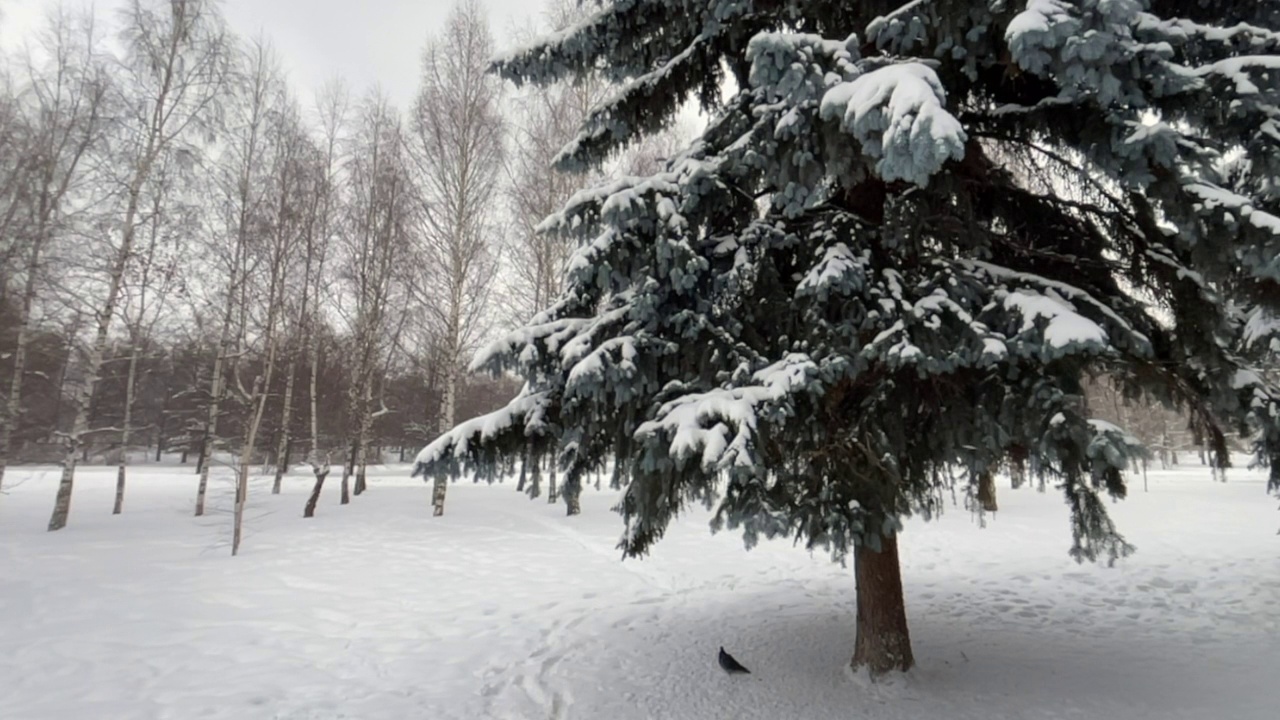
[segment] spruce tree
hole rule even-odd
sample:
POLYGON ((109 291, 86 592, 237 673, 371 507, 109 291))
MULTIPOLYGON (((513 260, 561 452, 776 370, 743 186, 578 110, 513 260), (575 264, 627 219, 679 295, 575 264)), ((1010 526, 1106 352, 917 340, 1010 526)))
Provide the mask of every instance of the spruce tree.
POLYGON ((749 548, 761 537, 787 536, 855 563, 858 612, 854 665, 878 673, 912 666, 895 539, 906 515, 932 516, 957 485, 969 491, 1006 456, 1025 458, 1029 471, 1062 490, 1071 510, 1071 554, 1080 561, 1114 561, 1132 550, 1106 514, 1104 497, 1125 495, 1124 469, 1141 449, 1126 430, 1091 418, 1081 390, 1084 379, 1105 372, 1131 394, 1145 393, 1182 408, 1225 468, 1228 432, 1246 432, 1280 490, 1280 393, 1251 368, 1248 349, 1280 306, 1280 135, 1280 27, 1271 2, 1190 0, 601 0, 590 19, 494 63, 508 80, 545 84, 599 71, 619 86, 556 160, 565 172, 592 168, 637 138, 663 128, 690 98, 711 118, 701 136, 652 177, 632 177, 581 192, 543 228, 579 239, 563 295, 530 323, 480 353, 477 367, 522 374, 525 389, 502 411, 464 423, 420 453, 416 473, 494 479, 523 461, 553 455, 566 474, 566 495, 614 458, 625 556, 644 555, 687 503, 714 508, 713 528, 739 530, 749 548))

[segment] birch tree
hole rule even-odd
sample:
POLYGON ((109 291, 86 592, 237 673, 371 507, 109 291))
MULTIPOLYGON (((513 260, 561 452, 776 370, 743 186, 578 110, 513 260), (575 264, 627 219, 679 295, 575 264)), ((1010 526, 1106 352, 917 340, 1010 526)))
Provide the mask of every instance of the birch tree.
MULTIPOLYGON (((511 102, 509 130, 511 137, 510 150, 504 157, 506 203, 515 229, 507 238, 504 266, 508 276, 506 299, 507 309, 515 322, 522 323, 550 305, 562 289, 563 267, 573 249, 573 242, 554 233, 540 232, 537 227, 548 217, 561 209, 588 178, 554 168, 554 159, 578 134, 593 107, 605 98, 610 86, 602 77, 586 76, 575 82, 564 82, 542 87, 525 87, 511 102)), ((545 12, 548 31, 557 32, 586 17, 590 10, 569 0, 549 0, 545 12)))
POLYGON ((344 499, 350 476, 355 474, 355 494, 360 495, 366 488, 365 468, 367 464, 369 435, 374 417, 373 400, 378 368, 382 367, 388 332, 388 313, 398 271, 406 261, 413 225, 414 188, 408 171, 405 136, 398 114, 380 94, 374 94, 362 106, 349 163, 349 208, 345 275, 350 284, 353 306, 350 312, 354 348, 348 399, 350 450, 343 472, 344 499))
POLYGON ((204 514, 212 454, 217 444, 219 424, 228 392, 228 379, 237 375, 244 331, 248 280, 251 267, 253 234, 267 200, 268 172, 264 170, 269 143, 268 131, 272 112, 276 111, 281 92, 279 72, 269 47, 263 41, 255 41, 241 51, 235 72, 229 76, 225 131, 226 137, 216 175, 221 192, 221 234, 214 240, 220 251, 224 285, 220 299, 222 307, 208 397, 208 406, 198 464, 199 475, 195 511, 196 517, 204 514))
POLYGON ((321 356, 320 307, 326 275, 325 271, 334 220, 334 209, 338 190, 341 140, 348 114, 348 94, 341 82, 331 80, 319 93, 317 105, 321 147, 316 170, 318 180, 309 213, 310 225, 306 236, 304 276, 309 287, 313 288, 313 300, 305 321, 310 363, 309 404, 309 445, 308 460, 314 476, 314 484, 304 509, 304 518, 313 517, 331 465, 331 458, 326 454, 322 457, 319 444, 318 393, 321 356))
MULTIPOLYGON (((495 271, 495 206, 499 200, 499 183, 503 153, 503 123, 499 106, 501 84, 485 72, 494 47, 485 14, 476 0, 462 0, 451 12, 441 35, 429 41, 424 54, 422 83, 413 112, 414 156, 422 198, 424 225, 416 290, 426 310, 434 315, 441 361, 442 396, 437 425, 442 434, 455 424, 458 383, 464 357, 481 335, 488 321, 489 295, 495 271)), ((432 504, 434 516, 443 515, 447 485, 440 477, 433 484, 432 504)))
POLYGON ((22 282, 12 362, 12 371, 4 411, 0 415, 0 485, 9 459, 11 438, 20 415, 32 314, 48 248, 65 227, 77 194, 88 175, 89 156, 101 143, 106 110, 108 84, 91 15, 75 15, 59 8, 49 15, 39 41, 39 55, 47 59, 41 61, 27 56, 26 102, 9 117, 0 117, 15 153, 10 163, 11 173, 0 190, 7 203, 0 221, 0 231, 16 240, 12 246, 22 254, 17 269, 22 282))
POLYGON ((121 450, 118 461, 116 487, 113 514, 122 514, 127 477, 128 456, 134 427, 134 405, 142 350, 153 336, 152 331, 165 312, 171 290, 180 283, 176 240, 180 233, 189 230, 189 224, 182 222, 186 214, 172 203, 173 188, 178 170, 170 157, 163 156, 150 183, 150 206, 143 225, 144 244, 126 272, 122 285, 122 316, 126 327, 129 352, 127 364, 120 437, 121 450))
POLYGON ((306 143, 294 105, 282 97, 284 85, 274 81, 279 77, 262 48, 257 46, 258 70, 266 79, 265 84, 275 89, 267 91, 271 109, 269 128, 277 144, 271 176, 269 217, 262 219, 261 228, 266 236, 260 250, 263 275, 259 279, 265 290, 263 301, 264 318, 259 332, 263 365, 244 399, 251 412, 245 427, 238 465, 233 522, 232 556, 237 554, 241 543, 244 513, 247 501, 249 472, 280 351, 287 279, 292 267, 291 260, 302 231, 300 209, 304 206, 305 150, 306 143))

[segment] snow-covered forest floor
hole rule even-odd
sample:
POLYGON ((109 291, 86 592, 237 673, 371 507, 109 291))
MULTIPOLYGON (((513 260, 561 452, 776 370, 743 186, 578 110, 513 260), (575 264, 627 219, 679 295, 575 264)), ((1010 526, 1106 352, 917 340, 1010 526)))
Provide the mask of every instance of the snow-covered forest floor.
POLYGON ((44 532, 58 474, 52 468, 12 468, 0 506, 0 715, 11 720, 87 718, 438 720, 448 718, 770 719, 879 718, 926 720, 1069 718, 1108 720, 1195 718, 1274 719, 1280 699, 1274 668, 1280 667, 1280 517, 1257 472, 1234 470, 1223 485, 1198 466, 1151 474, 1150 493, 1134 482, 1130 499, 1112 507, 1115 519, 1139 552, 1113 568, 1075 565, 1067 556, 1069 527, 1060 495, 1000 487, 1000 512, 981 530, 974 515, 956 507, 935 523, 911 522, 900 544, 917 671, 875 686, 845 671, 854 643, 853 572, 782 541, 744 552, 736 534, 709 535, 704 512, 686 514, 646 560, 620 562, 614 546, 620 529, 612 492, 585 491, 582 517, 564 518, 562 506, 528 501, 511 486, 451 486, 446 517, 431 519, 429 490, 400 467, 379 468, 367 494, 340 508, 332 478, 315 520, 299 517, 311 481, 299 473, 273 498, 267 477, 255 477, 242 556, 230 558, 230 479, 214 483, 214 513, 191 518, 195 481, 188 468, 135 467, 123 517, 110 516, 115 470, 89 467, 81 471, 67 529, 44 532), (729 678, 715 664, 722 644, 754 672, 729 678))

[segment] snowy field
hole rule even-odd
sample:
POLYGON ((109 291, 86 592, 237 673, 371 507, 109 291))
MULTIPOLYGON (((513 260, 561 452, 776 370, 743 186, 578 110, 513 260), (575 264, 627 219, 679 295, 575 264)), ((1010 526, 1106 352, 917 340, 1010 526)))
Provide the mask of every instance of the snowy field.
POLYGON ((281 497, 269 496, 269 478, 255 478, 243 555, 230 558, 229 479, 216 481, 211 516, 191 518, 196 479, 187 468, 138 467, 121 517, 110 516, 114 472, 94 467, 81 472, 67 530, 45 533, 57 478, 54 469, 12 468, 0 504, 0 717, 9 720, 227 719, 332 720, 544 719, 891 719, 1274 720, 1280 716, 1280 517, 1259 473, 1236 471, 1218 485, 1199 467, 1152 475, 1149 494, 1138 484, 1113 514, 1139 552, 1114 568, 1075 565, 1067 556, 1068 520, 1059 495, 1000 489, 1001 512, 983 529, 960 508, 931 524, 911 523, 900 544, 917 671, 875 686, 845 671, 854 643, 853 573, 782 541, 744 552, 735 534, 709 535, 702 512, 687 515, 646 560, 619 562, 614 546, 621 522, 608 510, 616 495, 587 490, 583 517, 565 518, 561 506, 529 501, 508 486, 453 485, 445 518, 431 519, 427 486, 407 478, 406 468, 380 468, 367 494, 340 508, 332 479, 315 520, 299 517, 310 482, 304 474, 290 478, 281 497), (728 678, 715 664, 722 643, 754 674, 728 678))

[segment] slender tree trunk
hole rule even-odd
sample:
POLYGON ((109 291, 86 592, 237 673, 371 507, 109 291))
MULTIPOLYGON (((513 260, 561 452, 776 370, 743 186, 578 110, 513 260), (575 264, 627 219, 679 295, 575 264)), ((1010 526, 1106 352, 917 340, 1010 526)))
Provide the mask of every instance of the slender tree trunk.
POLYGON ((16 344, 14 351, 13 370, 5 411, 0 420, 0 488, 3 488, 3 481, 11 450, 12 434, 17 425, 21 412, 21 396, 30 334, 29 330, 31 310, 35 299, 41 243, 40 238, 36 237, 32 241, 31 253, 27 263, 28 270, 19 311, 16 344))
POLYGON ((136 375, 138 360, 137 340, 132 345, 126 383, 126 389, 124 402, 123 425, 121 431, 121 452, 118 465, 115 498, 112 513, 117 515, 122 513, 123 502, 125 489, 130 438, 130 430, 132 422, 132 408, 135 391, 136 375))
POLYGON ((349 482, 354 467, 355 455, 357 451, 357 443, 353 443, 349 456, 343 458, 343 472, 341 486, 341 495, 340 504, 350 504, 350 487, 349 482))
POLYGON ((989 471, 985 471, 980 474, 979 479, 977 495, 977 499, 981 508, 985 512, 994 512, 998 511, 995 482, 993 473, 989 471))
POLYGON ((567 480, 564 485, 563 492, 566 503, 566 516, 573 516, 581 514, 580 496, 581 494, 581 482, 572 482, 567 480))
POLYGON ((156 431, 156 449, 154 458, 154 462, 158 464, 162 461, 162 455, 164 447, 167 404, 168 395, 166 394, 165 398, 166 402, 162 408, 158 419, 156 431))
POLYGON ((366 475, 372 424, 372 378, 368 377, 364 384, 364 388, 361 406, 361 416, 359 429, 358 450, 353 464, 355 468, 355 475, 354 494, 358 496, 362 494, 367 490, 366 475))
POLYGON ((873 677, 893 671, 907 671, 914 665, 907 623, 898 552, 897 537, 882 538, 879 552, 860 544, 855 551, 855 570, 857 586, 857 627, 855 651, 852 661, 854 669, 866 668, 873 677))
MULTIPOLYGON (((448 357, 445 371, 443 399, 440 416, 439 430, 442 435, 451 430, 455 423, 456 400, 458 373, 454 359, 456 353, 451 352, 448 357)), ((441 474, 437 474, 433 481, 433 516, 442 516, 444 512, 448 479, 441 474)))
POLYGON ((353 473, 354 477, 353 494, 357 496, 361 495, 367 490, 366 481, 366 468, 368 449, 367 442, 362 439, 358 444, 357 456, 353 464, 353 473))
POLYGON ((126 212, 123 239, 114 259, 105 302, 99 311, 95 336, 87 357, 86 370, 87 377, 80 383, 75 393, 76 402, 71 434, 67 441, 67 453, 64 458, 62 472, 53 510, 48 527, 49 532, 62 529, 67 523, 76 467, 76 451, 80 449, 89 427, 90 406, 98 386, 111 323, 115 315, 126 268, 132 253, 140 182, 131 189, 129 206, 126 212))
POLYGON ((520 473, 517 486, 517 492, 524 492, 525 490, 527 477, 527 471, 529 460, 529 454, 527 451, 521 461, 520 469, 520 473))
POLYGON ((74 350, 74 338, 78 334, 80 318, 78 314, 71 326, 71 330, 68 336, 65 355, 59 369, 59 375, 56 388, 53 417, 53 426, 55 430, 61 426, 61 421, 67 377, 70 367, 74 350))
POLYGON ((1012 489, 1019 489, 1025 485, 1027 480, 1027 472, 1028 454, 1026 450, 1020 446, 1014 446, 1009 449, 1006 456, 1006 464, 1009 470, 1012 489))
POLYGON ((559 498, 557 480, 557 463, 555 457, 552 457, 549 464, 548 491, 548 504, 555 504, 559 498))
POLYGON ((312 490, 305 505, 303 518, 313 518, 329 469, 327 465, 323 468, 316 464, 313 468, 315 480, 312 490))
POLYGON ((231 321, 231 311, 229 306, 224 316, 223 330, 213 368, 213 374, 211 380, 210 401, 197 466, 199 477, 195 513, 197 517, 204 515, 212 449, 216 435, 221 403, 225 390, 224 375, 231 321))
POLYGON ((296 370, 296 353, 289 364, 283 403, 281 430, 276 454, 277 462, 272 488, 272 494, 277 495, 281 493, 282 478, 288 470, 288 452, 290 440, 290 427, 296 370))
POLYGON ((232 556, 237 556, 241 541, 244 510, 247 499, 248 477, 257 436, 265 410, 276 362, 277 347, 274 339, 269 339, 275 328, 274 305, 275 300, 267 321, 266 332, 269 338, 266 364, 262 374, 255 379, 252 396, 256 406, 250 420, 241 450, 233 524, 232 556))
POLYGON ((529 460, 530 470, 529 484, 526 491, 531 499, 536 499, 541 496, 542 491, 541 484, 541 469, 542 461, 540 457, 534 457, 529 460))

